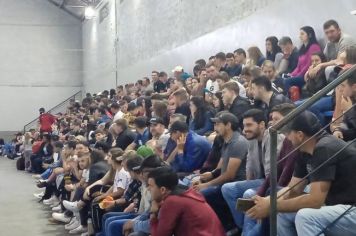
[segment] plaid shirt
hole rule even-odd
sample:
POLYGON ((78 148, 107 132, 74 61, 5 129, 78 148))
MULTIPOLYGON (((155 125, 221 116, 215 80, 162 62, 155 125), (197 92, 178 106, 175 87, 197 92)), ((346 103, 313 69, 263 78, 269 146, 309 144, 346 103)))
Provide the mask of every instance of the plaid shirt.
MULTIPOLYGON (((138 202, 135 204, 139 204, 141 197, 141 193, 140 189, 141 185, 141 182, 137 180, 133 180, 129 185, 124 194, 124 199, 125 199, 127 203, 138 202), (137 198, 137 202, 136 200, 137 198)), ((137 208, 140 206, 136 206, 137 208)))

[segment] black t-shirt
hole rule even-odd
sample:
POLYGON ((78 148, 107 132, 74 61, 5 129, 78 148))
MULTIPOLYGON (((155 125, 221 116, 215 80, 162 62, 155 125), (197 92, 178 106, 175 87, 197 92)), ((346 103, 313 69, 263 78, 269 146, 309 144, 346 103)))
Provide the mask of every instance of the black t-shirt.
POLYGON ((294 70, 297 66, 298 65, 299 53, 297 48, 294 48, 294 49, 291 54, 288 58, 288 67, 286 73, 290 73, 294 71, 294 70))
POLYGON ((124 131, 117 137, 116 142, 116 147, 121 148, 123 150, 125 150, 127 147, 129 145, 135 140, 136 136, 136 134, 127 128, 125 131, 124 131))
MULTIPOLYGON (((352 204, 356 203, 356 177, 355 173, 356 167, 356 149, 351 146, 349 146, 342 151, 309 177, 309 182, 327 181, 331 181, 331 186, 325 201, 325 205, 348 204, 352 204)), ((312 171, 319 167, 323 163, 330 158, 347 145, 344 141, 337 138, 331 135, 324 133, 319 138, 315 147, 313 155, 306 154, 301 158, 297 158, 293 176, 298 178, 302 178, 312 171)))
POLYGON ((163 82, 159 80, 155 82, 154 85, 154 91, 158 93, 165 92, 167 88, 165 83, 163 83, 163 82))
POLYGON ((189 124, 189 121, 191 114, 189 106, 189 105, 188 101, 187 103, 183 103, 181 106, 177 107, 176 108, 174 113, 179 113, 185 115, 187 118, 187 124, 189 124))

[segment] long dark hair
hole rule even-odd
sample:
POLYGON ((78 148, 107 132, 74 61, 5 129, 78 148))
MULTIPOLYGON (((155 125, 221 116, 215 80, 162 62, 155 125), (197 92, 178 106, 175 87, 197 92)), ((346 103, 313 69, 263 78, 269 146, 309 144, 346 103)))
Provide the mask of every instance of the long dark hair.
POLYGON ((224 110, 225 109, 222 97, 222 92, 218 91, 219 92, 216 92, 214 96, 219 100, 219 107, 218 109, 214 108, 216 112, 219 112, 224 110))
POLYGON ((301 30, 303 30, 308 36, 309 40, 307 45, 306 46, 303 44, 300 49, 299 52, 300 55, 302 55, 306 53, 309 49, 311 45, 316 44, 318 44, 316 37, 315 32, 313 28, 309 26, 305 26, 300 29, 301 30))
POLYGON ((197 110, 194 115, 195 127, 195 129, 198 129, 203 127, 205 123, 205 118, 207 110, 207 106, 203 97, 199 96, 197 96, 191 98, 191 102, 196 106, 197 110))
POLYGON ((266 38, 266 42, 269 41, 271 43, 272 47, 272 51, 270 52, 269 53, 266 49, 266 59, 268 60, 275 61, 275 57, 277 53, 281 52, 281 49, 278 44, 278 38, 274 36, 271 36, 266 38))

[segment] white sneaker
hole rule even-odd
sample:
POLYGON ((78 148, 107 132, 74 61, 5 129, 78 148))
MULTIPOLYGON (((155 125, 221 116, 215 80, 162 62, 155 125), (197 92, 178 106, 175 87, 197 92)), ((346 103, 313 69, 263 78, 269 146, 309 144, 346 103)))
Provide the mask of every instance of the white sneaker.
POLYGON ((49 205, 52 205, 57 204, 58 206, 59 200, 54 194, 52 197, 48 199, 43 201, 43 204, 51 206, 49 205))
POLYGON ((78 234, 85 233, 87 232, 87 228, 82 226, 81 224, 80 226, 74 229, 69 231, 69 234, 78 234))
POLYGON ((62 222, 67 224, 68 223, 71 221, 71 217, 66 216, 64 213, 53 213, 52 216, 52 218, 56 220, 57 221, 62 222))
POLYGON ((89 236, 89 233, 87 232, 83 233, 82 232, 81 236, 89 236))
POLYGON ((55 202, 49 206, 52 208, 56 207, 60 205, 60 201, 56 202, 55 202))
POLYGON ((41 179, 41 175, 37 174, 33 175, 32 174, 32 178, 37 180, 41 179))
POLYGON ((43 199, 43 204, 48 205, 54 204, 51 202, 55 200, 54 199, 55 196, 54 195, 49 198, 44 200, 43 199))
POLYGON ((42 199, 43 195, 44 197, 44 192, 40 192, 42 193, 34 193, 33 195, 35 198, 42 199))
POLYGON ((80 222, 77 220, 75 220, 71 225, 67 226, 65 226, 65 229, 70 231, 75 229, 79 227, 80 226, 81 226, 80 222))
POLYGON ((55 212, 60 212, 62 209, 60 203, 59 205, 52 208, 52 211, 55 212))
POLYGON ((64 225, 66 226, 64 227, 67 227, 72 224, 76 221, 76 217, 72 217, 69 223, 64 225))
POLYGON ((78 207, 78 203, 76 202, 72 202, 64 200, 63 202, 63 206, 68 210, 74 212, 79 212, 80 209, 78 207))

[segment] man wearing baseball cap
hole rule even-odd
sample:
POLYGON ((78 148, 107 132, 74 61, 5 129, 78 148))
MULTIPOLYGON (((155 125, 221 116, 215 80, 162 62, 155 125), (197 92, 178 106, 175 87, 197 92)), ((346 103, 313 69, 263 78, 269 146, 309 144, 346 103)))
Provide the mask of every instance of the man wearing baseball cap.
MULTIPOLYGON (((298 116, 288 125, 289 131, 288 137, 291 141, 294 147, 299 147, 299 150, 304 154, 302 158, 297 158, 293 176, 288 186, 279 191, 278 195, 285 193, 282 197, 278 199, 277 206, 278 211, 283 213, 278 214, 278 235, 320 235, 326 233, 332 235, 353 235, 356 230, 356 208, 352 206, 356 203, 356 177, 354 174, 356 167, 356 150, 343 141, 321 130, 321 126, 317 117, 309 111, 305 111, 298 116), (310 185, 310 190, 305 194, 304 190, 309 181, 310 185), (308 179, 304 178, 309 174, 308 179), (334 221, 339 217, 338 221, 334 221)), ((269 197, 264 198, 257 196, 255 198, 255 207, 251 208, 247 213, 250 217, 257 219, 268 217, 270 206, 270 202, 269 197)))
POLYGON ((190 130, 186 122, 180 121, 176 121, 171 125, 170 130, 170 136, 173 141, 177 144, 175 148, 168 158, 167 161, 176 172, 190 173, 201 168, 207 157, 211 149, 211 145, 205 137, 201 136, 190 130))
POLYGON ((216 117, 211 119, 214 123, 214 128, 217 134, 221 136, 224 140, 221 152, 221 157, 217 167, 213 171, 202 174, 198 183, 193 183, 193 188, 200 191, 217 214, 224 226, 227 231, 230 222, 232 225, 232 217, 229 208, 222 195, 221 188, 223 184, 231 182, 245 180, 246 178, 246 160, 248 149, 248 140, 238 132, 239 126, 238 118, 234 114, 224 111, 217 114, 216 117))

